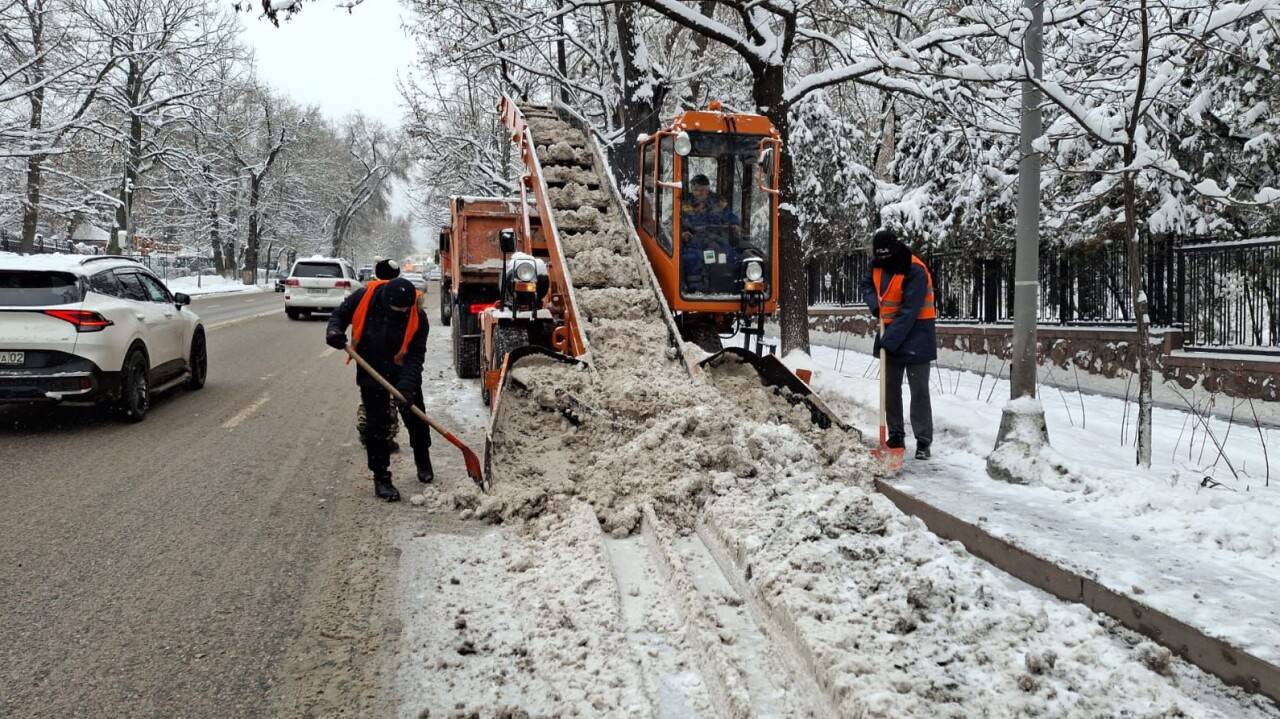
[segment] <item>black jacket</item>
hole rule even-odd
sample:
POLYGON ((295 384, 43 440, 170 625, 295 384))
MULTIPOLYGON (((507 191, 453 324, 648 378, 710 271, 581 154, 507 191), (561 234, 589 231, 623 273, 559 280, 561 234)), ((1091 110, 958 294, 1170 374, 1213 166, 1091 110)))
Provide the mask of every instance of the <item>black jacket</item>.
MULTIPOLYGON (((404 394, 418 390, 421 386, 426 344, 429 331, 429 323, 425 312, 419 306, 411 310, 418 313, 418 328, 410 342, 402 364, 397 365, 394 360, 401 347, 409 315, 390 309, 383 293, 379 292, 372 298, 359 344, 353 348, 378 372, 404 394)), ((340 307, 331 315, 326 332, 345 333, 367 289, 361 288, 346 298, 340 307)), ((362 370, 357 370, 357 384, 362 387, 379 386, 375 380, 362 370)))

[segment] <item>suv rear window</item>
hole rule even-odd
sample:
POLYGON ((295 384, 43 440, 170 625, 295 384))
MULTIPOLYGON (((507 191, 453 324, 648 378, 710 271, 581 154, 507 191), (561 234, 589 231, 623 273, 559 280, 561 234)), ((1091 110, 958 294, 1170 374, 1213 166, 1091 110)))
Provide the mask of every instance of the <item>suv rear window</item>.
POLYGON ((344 276, 342 268, 338 263, 324 262, 299 262, 294 266, 291 277, 323 278, 340 278, 344 276))
POLYGON ((0 269, 0 306, 13 306, 30 307, 76 303, 83 301, 83 292, 77 277, 71 273, 51 271, 11 270, 0 269))

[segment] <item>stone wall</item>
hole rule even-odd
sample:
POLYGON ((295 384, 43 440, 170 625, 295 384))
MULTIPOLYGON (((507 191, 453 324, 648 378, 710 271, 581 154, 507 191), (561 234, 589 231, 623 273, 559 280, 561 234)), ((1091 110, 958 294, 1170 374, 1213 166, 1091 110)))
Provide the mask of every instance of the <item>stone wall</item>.
MULTIPOLYGON (((1160 329, 1152 332, 1152 342, 1159 345, 1155 360, 1157 374, 1170 389, 1221 394, 1232 398, 1280 402, 1280 356, 1273 359, 1261 356, 1182 351, 1182 331, 1175 329, 1160 329)), ((1046 325, 1037 329, 1038 358, 1041 366, 1081 372, 1103 379, 1125 381, 1137 370, 1136 333, 1132 329, 1046 325)), ((1012 326, 1008 325, 946 324, 936 327, 941 357, 951 352, 990 356, 1006 361, 1011 355, 1012 326)), ((811 308, 810 327, 812 332, 834 335, 848 333, 869 339, 878 324, 864 308, 811 308)))

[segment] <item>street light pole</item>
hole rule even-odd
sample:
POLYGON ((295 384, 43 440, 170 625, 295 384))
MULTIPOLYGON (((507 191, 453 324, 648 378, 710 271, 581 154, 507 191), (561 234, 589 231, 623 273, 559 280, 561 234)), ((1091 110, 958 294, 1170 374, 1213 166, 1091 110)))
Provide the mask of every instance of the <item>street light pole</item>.
MULTIPOLYGON (((1007 460, 1016 455, 1035 457, 1042 445, 1049 443, 1043 408, 1036 399, 1037 348, 1036 325, 1038 315, 1039 263, 1040 181, 1041 159, 1037 145, 1042 135, 1041 93, 1037 84, 1028 77, 1022 82, 1021 103, 1022 107, 1018 197, 1017 201, 1012 356, 1010 383, 1010 401, 1004 409, 994 451, 988 460, 988 472, 999 479, 1020 482, 1028 480, 1018 475, 1007 460)), ((1030 12, 1030 23, 1024 36, 1024 64, 1037 80, 1043 77, 1042 39, 1043 29, 1043 0, 1025 0, 1025 6, 1030 12)))

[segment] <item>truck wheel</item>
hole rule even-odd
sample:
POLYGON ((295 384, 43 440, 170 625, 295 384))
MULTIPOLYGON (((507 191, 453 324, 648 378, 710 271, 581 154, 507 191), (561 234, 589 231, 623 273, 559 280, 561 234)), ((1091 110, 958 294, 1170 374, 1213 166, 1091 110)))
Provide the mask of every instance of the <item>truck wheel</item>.
POLYGON ((453 313, 454 304, 453 299, 445 283, 442 281, 440 287, 440 319, 443 326, 450 326, 453 313))
POLYGON ((480 376, 480 338, 475 327, 478 322, 478 318, 470 313, 461 311, 455 307, 457 321, 452 323, 453 355, 455 371, 458 377, 464 379, 476 378, 480 376), (468 338, 462 335, 473 335, 468 338))
MULTIPOLYGON (((529 344, 529 329, 523 325, 496 327, 495 335, 493 339, 493 350, 492 365, 488 370, 496 371, 501 369, 506 356, 512 351, 529 344)), ((482 399, 485 405, 490 405, 491 398, 489 390, 482 387, 482 399)))

